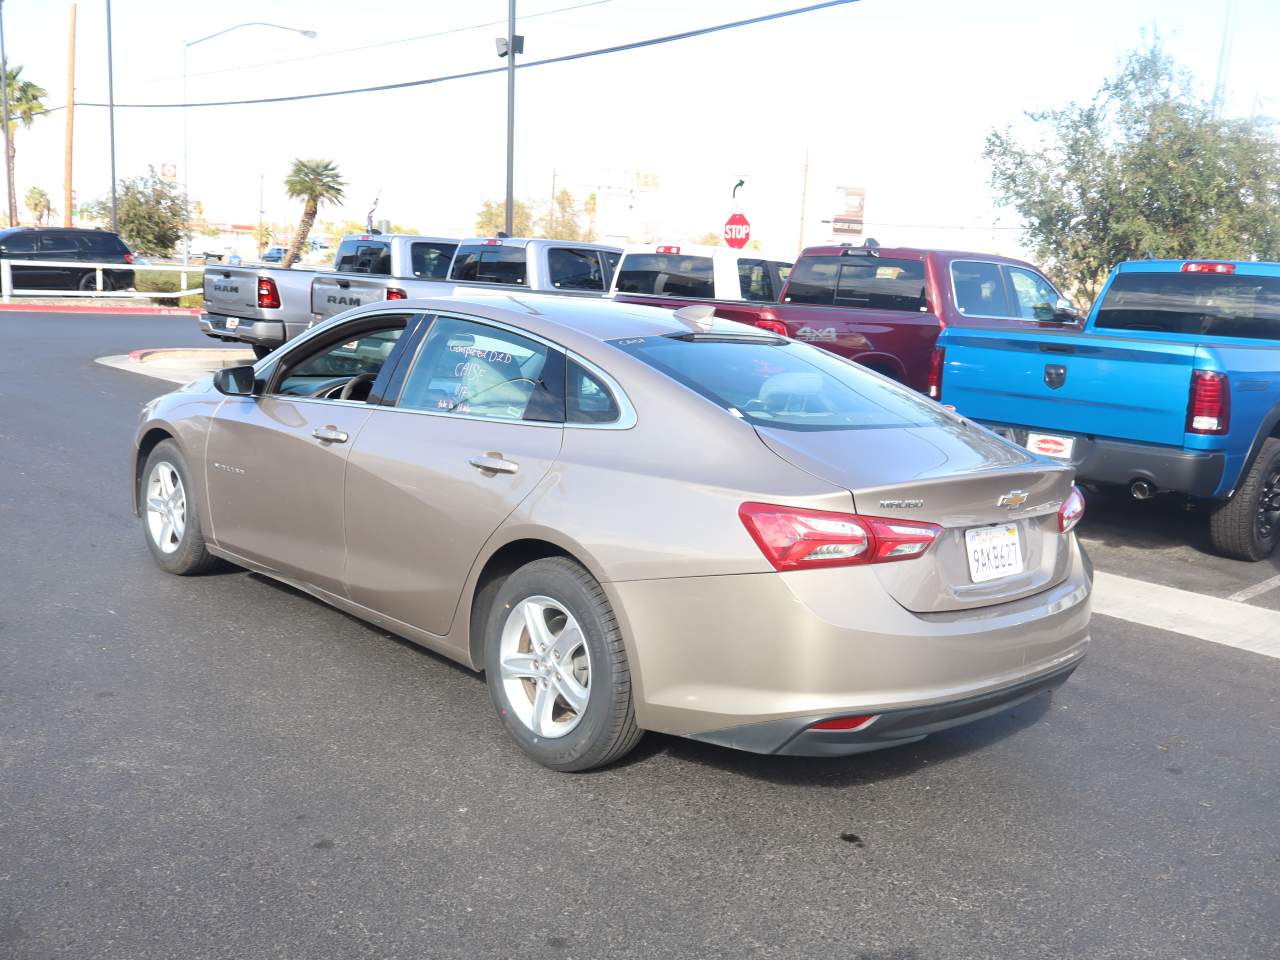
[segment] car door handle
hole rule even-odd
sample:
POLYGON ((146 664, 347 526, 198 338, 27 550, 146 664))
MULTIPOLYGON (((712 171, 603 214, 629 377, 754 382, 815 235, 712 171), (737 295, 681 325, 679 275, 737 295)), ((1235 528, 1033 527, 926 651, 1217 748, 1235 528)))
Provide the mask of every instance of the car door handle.
POLYGON ((347 433, 337 429, 331 425, 320 427, 313 431, 313 437, 319 440, 323 443, 344 443, 348 441, 349 437, 347 433))
POLYGON ((500 454, 491 453, 471 458, 468 462, 474 467, 480 470, 487 475, 492 476, 500 473, 507 474, 515 474, 519 468, 517 463, 505 459, 500 454))

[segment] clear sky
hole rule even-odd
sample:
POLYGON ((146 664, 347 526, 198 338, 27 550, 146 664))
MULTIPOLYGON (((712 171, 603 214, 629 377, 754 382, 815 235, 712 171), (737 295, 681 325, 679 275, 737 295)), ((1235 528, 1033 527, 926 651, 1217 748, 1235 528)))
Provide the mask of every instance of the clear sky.
MULTIPOLYGON (((1218 64, 1227 0, 863 0, 857 3, 663 46, 522 71, 518 74, 516 196, 545 204, 554 177, 577 196, 599 192, 602 233, 681 240, 721 229, 736 179, 746 179, 738 201, 767 250, 793 254, 800 241, 802 173, 809 153, 805 242, 825 241, 838 184, 866 187, 868 232, 884 242, 1017 251, 1016 217, 993 207, 981 148, 989 129, 1018 122, 1024 112, 1089 98, 1122 55, 1154 28, 1210 94, 1218 64), (657 175, 660 190, 635 192, 637 173, 657 175)), ((442 235, 468 235, 482 200, 501 198, 504 189, 505 78, 500 75, 395 91, 288 104, 188 109, 190 191, 214 221, 256 221, 261 176, 268 221, 296 221, 300 208, 284 196, 282 179, 295 156, 333 159, 348 179, 348 203, 322 217, 360 219, 380 192, 378 215, 442 235)), ((264 20, 317 31, 315 40, 264 28, 243 28, 189 50, 190 101, 273 96, 401 81, 500 65, 493 47, 503 25, 461 29, 506 18, 506 0, 219 0, 114 0, 116 102, 181 102, 183 43, 243 21, 264 20)), ((625 42, 802 5, 803 0, 608 0, 541 16, 589 0, 518 0, 528 60, 625 42)), ((1274 67, 1280 15, 1278 0, 1235 0, 1226 112, 1280 114, 1280 72, 1274 67)), ((7 57, 48 90, 51 107, 66 102, 68 1, 11 0, 4 4, 7 57)), ((122 177, 165 163, 182 164, 182 110, 116 109, 117 167, 122 177)), ((18 203, 29 184, 41 185, 61 208, 65 114, 55 112, 17 134, 18 203)), ((105 1, 81 0, 78 13, 77 100, 106 101, 105 1)), ((81 201, 109 191, 106 110, 76 109, 75 189, 81 201)))

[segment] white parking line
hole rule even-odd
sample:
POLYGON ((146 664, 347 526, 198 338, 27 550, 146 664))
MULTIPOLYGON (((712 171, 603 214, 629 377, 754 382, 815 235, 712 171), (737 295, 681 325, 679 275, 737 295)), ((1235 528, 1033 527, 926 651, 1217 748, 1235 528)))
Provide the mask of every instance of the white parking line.
POLYGON ((1280 659, 1280 612, 1098 571, 1095 571, 1093 609, 1098 613, 1280 659))
POLYGON ((1229 596, 1228 600, 1239 602, 1244 602, 1280 586, 1280 574, 1259 583, 1243 589, 1229 596))

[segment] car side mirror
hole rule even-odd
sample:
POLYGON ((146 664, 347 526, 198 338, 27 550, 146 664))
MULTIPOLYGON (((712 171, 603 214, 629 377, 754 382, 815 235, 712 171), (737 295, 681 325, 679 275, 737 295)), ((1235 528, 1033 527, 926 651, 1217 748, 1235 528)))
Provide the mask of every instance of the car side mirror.
POLYGON ((1070 301, 1063 297, 1059 297, 1055 305, 1053 313, 1053 321, 1063 323, 1079 323, 1082 319, 1079 312, 1070 301))
POLYGON ((245 397, 254 395, 256 383, 254 366, 249 365, 242 365, 230 367, 224 367, 215 372, 213 376, 213 384, 216 390, 225 395, 245 397))

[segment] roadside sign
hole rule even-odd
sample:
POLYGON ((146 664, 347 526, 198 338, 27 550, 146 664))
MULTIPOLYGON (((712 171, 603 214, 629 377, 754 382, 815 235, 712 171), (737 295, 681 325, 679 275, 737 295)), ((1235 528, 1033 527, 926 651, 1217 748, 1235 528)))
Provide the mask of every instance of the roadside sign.
POLYGON ((861 187, 837 187, 837 209, 831 220, 833 234, 862 236, 864 227, 865 189, 861 187))
POLYGON ((736 212, 728 218, 724 226, 723 236, 726 244, 731 248, 740 249, 744 248, 750 239, 750 224, 745 215, 736 212))
POLYGON ((171 163, 162 163, 160 167, 160 175, 161 179, 171 182, 177 181, 177 172, 176 165, 171 163))

